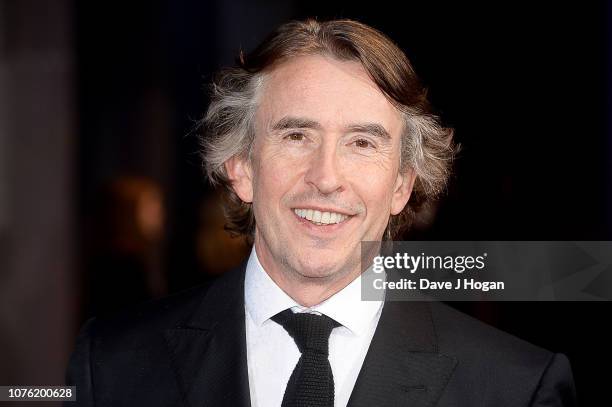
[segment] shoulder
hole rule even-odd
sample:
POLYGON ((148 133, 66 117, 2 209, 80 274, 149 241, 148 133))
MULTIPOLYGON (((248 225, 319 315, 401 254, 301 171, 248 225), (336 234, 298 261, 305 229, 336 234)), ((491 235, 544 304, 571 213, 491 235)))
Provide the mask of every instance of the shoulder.
POLYGON ((176 373, 169 341, 173 334, 180 331, 189 336, 205 338, 209 335, 199 335, 213 329, 217 318, 227 318, 231 310, 240 308, 238 300, 243 294, 241 287, 241 269, 223 275, 211 283, 193 288, 156 301, 151 301, 112 316, 96 317, 84 324, 79 335, 67 369, 66 382, 77 386, 81 395, 79 405, 156 405, 162 400, 170 400, 163 405, 174 405, 180 397, 179 390, 168 384, 174 382, 176 373), (146 393, 141 389, 149 389, 146 393))
POLYGON ((202 316, 202 312, 215 313, 218 307, 220 314, 225 304, 223 300, 231 296, 236 297, 242 295, 240 280, 242 269, 235 269, 205 284, 179 292, 164 298, 150 301, 112 315, 93 318, 83 327, 89 331, 90 337, 111 347, 115 344, 124 348, 131 345, 135 347, 142 346, 143 337, 158 336, 167 330, 187 326, 202 316))
POLYGON ((112 397, 118 390, 121 395, 134 394, 142 385, 139 378, 142 372, 152 372, 161 364, 169 366, 165 353, 165 342, 163 332, 170 327, 180 323, 195 308, 207 291, 207 287, 198 287, 163 299, 149 302, 113 316, 95 317, 88 320, 82 327, 76 341, 66 372, 66 383, 79 387, 79 406, 112 405, 103 401, 112 397), (94 384, 97 389, 104 389, 103 393, 97 394, 94 390, 94 384))
POLYGON ((463 393, 465 388, 479 388, 478 396, 463 394, 462 398, 473 397, 500 405, 537 405, 539 399, 563 400, 563 405, 572 405, 575 393, 570 364, 565 355, 550 351, 495 328, 442 303, 430 303, 431 315, 439 352, 454 358, 457 362, 454 379, 450 385, 457 393, 463 393))
POLYGON ((543 363, 552 357, 553 353, 494 327, 455 309, 443 303, 431 302, 431 315, 440 350, 455 353, 470 353, 484 357, 495 359, 522 360, 529 360, 543 363))
POLYGON ((87 359, 93 363, 92 368, 97 369, 106 367, 114 371, 125 369, 130 369, 134 366, 149 368, 152 362, 162 356, 166 346, 164 333, 169 329, 183 324, 196 310, 205 297, 211 286, 207 284, 177 293, 162 299, 150 301, 112 315, 94 317, 87 321, 81 329, 73 356, 82 353, 87 354, 87 359))

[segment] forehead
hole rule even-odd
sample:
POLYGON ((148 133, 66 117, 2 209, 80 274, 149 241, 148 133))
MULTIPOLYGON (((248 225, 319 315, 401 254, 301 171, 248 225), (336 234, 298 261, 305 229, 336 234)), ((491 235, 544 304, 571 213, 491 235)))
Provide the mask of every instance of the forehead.
POLYGON ((380 123, 392 135, 399 135, 401 124, 401 117, 399 112, 387 99, 371 79, 361 64, 357 62, 340 61, 330 57, 318 56, 301 56, 283 63, 268 73, 261 91, 257 116, 258 125, 269 125, 287 116, 302 117, 318 121, 324 128, 331 129, 351 123, 360 122, 380 123))

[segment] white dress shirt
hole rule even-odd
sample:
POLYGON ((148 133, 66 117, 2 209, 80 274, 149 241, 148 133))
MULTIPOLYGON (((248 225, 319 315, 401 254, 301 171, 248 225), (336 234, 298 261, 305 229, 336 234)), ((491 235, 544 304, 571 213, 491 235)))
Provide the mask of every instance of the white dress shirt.
POLYGON ((307 312, 323 314, 342 324, 331 332, 329 343, 329 359, 334 379, 335 398, 334 407, 345 407, 348 402, 379 320, 384 301, 361 301, 360 278, 356 279, 343 289, 322 303, 309 308, 301 306, 281 289, 269 276, 260 264, 254 247, 247 265, 245 281, 245 308, 248 373, 251 402, 251 407, 276 407, 281 405, 287 383, 301 355, 293 339, 283 327, 269 318, 290 307, 293 312, 307 312))

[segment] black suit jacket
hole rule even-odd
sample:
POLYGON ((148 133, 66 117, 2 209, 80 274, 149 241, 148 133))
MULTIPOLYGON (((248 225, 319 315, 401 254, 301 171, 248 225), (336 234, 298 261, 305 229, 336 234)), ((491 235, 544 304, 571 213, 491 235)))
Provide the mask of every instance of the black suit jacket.
MULTIPOLYGON (((82 329, 68 369, 68 384, 77 386, 77 406, 216 406, 246 406, 250 405, 246 351, 244 301, 244 266, 223 276, 207 287, 196 288, 146 305, 115 318, 89 320, 82 329)), ((408 406, 412 407, 489 406, 574 406, 574 385, 568 360, 562 355, 549 352, 488 326, 441 303, 386 302, 379 323, 349 402, 350 407, 408 406)))

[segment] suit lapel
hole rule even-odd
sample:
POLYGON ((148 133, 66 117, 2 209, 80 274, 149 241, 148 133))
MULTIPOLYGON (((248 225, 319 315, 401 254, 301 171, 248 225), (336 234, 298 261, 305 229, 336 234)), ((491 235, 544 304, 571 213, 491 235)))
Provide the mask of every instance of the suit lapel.
POLYGON ((349 407, 383 406, 407 406, 416 407, 435 406, 451 376, 457 361, 453 358, 439 353, 429 304, 425 302, 386 302, 383 308, 380 320, 348 404, 349 407))
POLYGON ((250 406, 246 349, 244 302, 244 266, 221 277, 207 291, 205 297, 192 317, 178 327, 166 331, 165 336, 173 363, 174 369, 185 404, 189 407, 201 406, 250 406))

